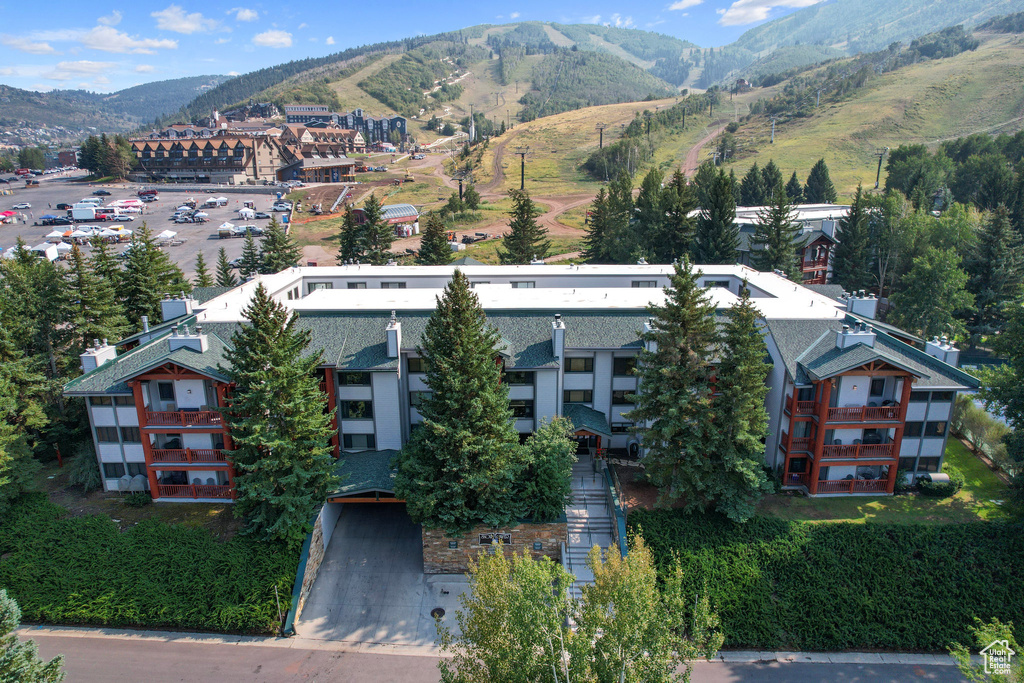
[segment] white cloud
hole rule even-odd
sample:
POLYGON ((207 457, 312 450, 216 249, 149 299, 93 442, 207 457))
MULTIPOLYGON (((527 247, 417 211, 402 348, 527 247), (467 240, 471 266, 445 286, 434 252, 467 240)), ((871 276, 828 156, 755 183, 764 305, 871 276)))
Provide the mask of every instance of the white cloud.
POLYGON ((257 11, 252 9, 237 7, 228 11, 230 12, 236 12, 235 17, 236 21, 245 22, 253 22, 259 20, 259 15, 257 11))
POLYGON ((206 18, 200 13, 187 13, 181 6, 172 4, 163 10, 152 12, 151 16, 157 19, 157 25, 159 29, 185 34, 190 34, 200 32, 209 32, 220 26, 218 21, 206 18))
MULTIPOLYGON (((664 20, 660 19, 655 21, 649 22, 645 24, 646 28, 652 28, 667 22, 664 20)), ((681 16, 687 16, 686 14, 681 16)))
POLYGON ((518 12, 513 12, 509 14, 510 19, 517 19, 520 15, 520 13, 518 12))
POLYGON ((93 84, 98 85, 105 85, 111 83, 108 77, 103 76, 99 76, 93 80, 93 84))
POLYGON ((115 10, 108 16, 99 17, 96 21, 100 24, 108 26, 116 26, 122 19, 122 12, 115 10))
POLYGON ((303 22, 298 26, 297 30, 301 30, 307 28, 308 26, 308 24, 303 22))
POLYGON ((125 54, 154 54, 156 49, 176 49, 178 45, 177 41, 169 39, 139 38, 132 37, 109 26, 97 26, 81 36, 79 40, 85 47, 106 52, 125 54))
POLYGON ((623 17, 618 13, 613 13, 606 24, 609 25, 621 28, 627 28, 633 25, 633 21, 632 17, 623 17))
POLYGON ((310 37, 309 39, 308 37, 308 41, 312 43, 316 43, 319 42, 319 39, 315 37, 310 37))
POLYGON ((290 47, 292 44, 292 35, 286 31, 278 30, 271 30, 255 35, 252 40, 252 44, 263 47, 280 48, 290 47))
POLYGON ((138 73, 150 73, 154 71, 155 67, 151 65, 141 64, 135 67, 135 71, 138 73))
POLYGON ((594 15, 590 17, 583 17, 581 21, 588 24, 601 24, 601 15, 597 14, 599 15, 594 15))
POLYGON ((43 77, 49 80, 65 81, 89 76, 102 77, 103 72, 117 68, 117 63, 82 60, 80 61, 63 61, 56 64, 51 72, 43 73, 43 77))
POLYGON ((332 36, 328 36, 325 41, 325 44, 329 45, 333 45, 335 44, 335 40, 332 36))
POLYGON ((823 0, 737 0, 727 9, 716 10, 721 16, 718 23, 724 26, 745 25, 768 19, 771 10, 777 7, 794 8, 802 8, 817 4, 823 0))
POLYGON ((225 44, 231 42, 231 38, 222 37, 215 40, 215 44, 225 44))
POLYGON ((27 53, 40 55, 49 54, 57 54, 57 52, 48 42, 33 42, 27 38, 11 36, 1 36, 0 43, 8 47, 27 53))
POLYGON ((671 4, 668 8, 668 10, 682 10, 702 4, 703 0, 677 0, 671 4))

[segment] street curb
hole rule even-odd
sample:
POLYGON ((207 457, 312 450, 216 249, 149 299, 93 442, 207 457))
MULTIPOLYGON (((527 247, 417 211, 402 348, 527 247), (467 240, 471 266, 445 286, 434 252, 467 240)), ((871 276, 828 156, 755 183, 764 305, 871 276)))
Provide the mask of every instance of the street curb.
MULTIPOLYGON (((23 638, 52 637, 89 638, 198 644, 274 647, 299 650, 311 650, 366 654, 442 657, 452 656, 442 652, 435 646, 411 645, 354 641, 331 641, 294 637, 290 638, 212 634, 191 632, 134 630, 63 626, 25 626, 15 632, 23 638)), ((955 666, 953 659, 945 654, 889 653, 867 652, 808 652, 725 650, 709 661, 726 664, 735 663, 776 663, 917 665, 922 666, 955 666)))

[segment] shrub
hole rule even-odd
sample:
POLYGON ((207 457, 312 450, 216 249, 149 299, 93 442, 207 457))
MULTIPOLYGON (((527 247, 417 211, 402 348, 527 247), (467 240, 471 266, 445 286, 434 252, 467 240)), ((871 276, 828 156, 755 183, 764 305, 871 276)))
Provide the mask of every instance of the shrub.
POLYGON ((124 497, 123 502, 126 506, 134 508, 140 508, 152 503, 152 499, 149 493, 141 491, 130 494, 124 497))
POLYGON ((896 477, 894 488, 894 493, 906 493, 912 491, 914 487, 909 481, 909 475, 908 471, 904 469, 905 470, 899 470, 896 477))
POLYGON ((739 124, 736 122, 730 122, 726 127, 726 131, 729 133, 735 133, 739 128, 739 124))
POLYGON ((98 463, 91 444, 84 444, 76 450, 74 455, 70 460, 68 472, 68 480, 71 485, 77 485, 82 487, 83 493, 87 494, 92 490, 100 488, 102 484, 98 463))
POLYGON ((943 472, 949 476, 950 482, 934 482, 919 478, 918 483, 919 490, 925 495, 930 497, 943 498, 954 496, 961 490, 965 482, 965 478, 958 468, 948 463, 943 465, 943 472))
POLYGON ((820 523, 798 522, 759 516, 741 525, 716 515, 689 515, 673 510, 636 510, 629 514, 628 527, 641 533, 654 553, 661 579, 668 574, 678 554, 686 582, 683 593, 693 596, 708 582, 712 606, 721 616, 727 647, 784 650, 833 650, 877 648, 941 652, 952 642, 971 642, 974 617, 1022 623, 1024 619, 1024 594, 1015 578, 1024 574, 1024 525, 1018 523, 984 522, 950 525, 820 523))

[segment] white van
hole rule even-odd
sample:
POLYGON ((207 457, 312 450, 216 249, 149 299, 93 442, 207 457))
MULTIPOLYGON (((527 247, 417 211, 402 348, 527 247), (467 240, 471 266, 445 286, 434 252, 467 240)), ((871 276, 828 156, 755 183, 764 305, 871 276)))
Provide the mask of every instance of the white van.
POLYGON ((102 206, 103 202, 102 198, 98 197, 87 197, 82 199, 77 203, 84 204, 90 204, 94 206, 102 206))

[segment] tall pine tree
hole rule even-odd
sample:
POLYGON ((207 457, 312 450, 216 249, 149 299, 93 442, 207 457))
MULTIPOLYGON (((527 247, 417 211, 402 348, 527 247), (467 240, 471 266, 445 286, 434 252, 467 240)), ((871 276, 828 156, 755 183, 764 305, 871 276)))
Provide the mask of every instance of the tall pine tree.
POLYGON ((799 204, 803 202, 803 187, 799 180, 795 171, 794 171, 785 188, 787 196, 792 204, 799 204))
POLYGON ((766 205, 767 189, 764 185, 764 178, 756 162, 754 162, 740 183, 740 205, 747 207, 758 206, 766 205))
POLYGON ((1005 328, 1010 309, 1020 305, 1024 275, 1024 248, 1021 236, 1011 226, 1008 212, 1005 206, 1000 206, 989 214, 978 233, 977 241, 964 259, 964 267, 969 277, 967 288, 974 296, 975 302, 968 321, 968 331, 972 334, 972 345, 983 335, 992 335, 1002 332, 1005 328))
POLYGON ((869 287, 873 281, 873 276, 870 270, 870 227, 868 219, 866 200, 859 185, 848 214, 839 220, 836 233, 837 244, 833 260, 833 281, 850 293, 869 287))
POLYGON ((660 501, 685 500, 688 506, 701 507, 704 503, 704 490, 720 475, 706 453, 713 434, 712 390, 710 365, 718 337, 715 321, 715 305, 698 283, 703 272, 691 269, 690 263, 685 260, 676 264, 668 286, 664 305, 651 305, 652 328, 641 335, 646 348, 638 356, 639 390, 635 399, 636 408, 623 416, 639 425, 637 432, 646 453, 643 461, 650 480, 659 488, 660 501))
POLYGON ((701 164, 693 176, 692 183, 696 196, 699 208, 703 208, 709 206, 714 186, 718 176, 718 172, 712 161, 708 160, 701 164))
POLYGON ((234 287, 238 285, 238 280, 234 273, 226 254, 225 248, 221 247, 218 252, 218 257, 216 271, 216 285, 220 287, 234 287))
POLYGON ((73 324, 77 334, 80 348, 91 346, 94 340, 109 340, 113 342, 126 336, 131 328, 115 295, 112 285, 91 269, 80 249, 76 245, 72 248, 67 278, 75 301, 76 313, 73 324))
POLYGON ((93 251, 90 257, 90 267, 97 276, 107 281, 116 293, 120 291, 120 280, 123 272, 117 258, 106 241, 98 235, 89 240, 93 251))
POLYGON ((782 184, 779 182, 772 193, 771 203, 758 212, 752 239, 751 262, 756 269, 769 272, 777 270, 784 272, 788 278, 796 282, 801 282, 801 271, 797 252, 803 248, 804 240, 800 238, 801 230, 799 224, 793 221, 792 210, 782 184))
POLYGON ((302 255, 301 249, 286 231, 285 226, 277 222, 276 216, 271 219, 267 232, 261 241, 260 249, 261 273, 272 274, 298 265, 302 255))
POLYGON ((209 272, 203 253, 199 252, 196 258, 195 265, 195 274, 192 286, 205 288, 214 286, 214 281, 209 272))
POLYGON ((0 680, 21 683, 61 683, 64 679, 65 673, 62 668, 64 664, 63 655, 58 655, 47 662, 40 658, 36 644, 33 640, 21 641, 16 632, 20 624, 21 612, 16 602, 4 589, 0 589, 0 680))
POLYGON ((427 364, 426 383, 431 392, 418 409, 424 420, 398 456, 395 494, 404 499, 413 521, 457 535, 478 524, 501 526, 514 522, 525 510, 519 479, 527 465, 509 405, 507 385, 501 382, 501 370, 495 362, 500 340, 498 333, 489 323, 465 275, 457 269, 427 323, 419 352, 427 364))
POLYGON ((739 246, 739 232, 735 222, 735 210, 736 206, 733 194, 733 184, 721 168, 714 182, 706 205, 703 205, 697 219, 697 225, 693 245, 693 258, 696 263, 709 264, 735 264, 737 260, 737 253, 739 246))
POLYGON ((777 187, 785 183, 782 172, 771 158, 768 163, 762 168, 763 185, 765 189, 765 204, 771 203, 775 191, 777 187))
POLYGON ((152 268, 152 257, 150 251, 156 248, 148 231, 136 230, 129 245, 123 273, 121 277, 121 288, 125 314, 134 329, 141 329, 141 318, 146 315, 150 322, 161 321, 161 308, 160 301, 163 294, 171 292, 160 289, 156 274, 152 268))
POLYGON ((588 263, 610 263, 608 242, 612 237, 612 225, 607 191, 601 187, 588 211, 585 230, 583 257, 588 263))
POLYGON ((241 259, 238 269, 243 279, 248 278, 260 272, 262 262, 259 251, 252 233, 247 231, 244 241, 241 259))
POLYGON ((654 263, 657 250, 657 244, 662 235, 666 216, 666 210, 663 204, 664 195, 662 186, 664 177, 659 169, 653 167, 644 177, 636 200, 632 233, 635 242, 631 256, 632 262, 641 258, 654 263))
POLYGON ((656 236, 653 247, 655 263, 671 263, 689 254, 692 246, 696 223, 696 218, 692 215, 698 207, 694 190, 687 182, 681 171, 677 169, 669 183, 664 187, 662 203, 665 213, 660 234, 656 236))
POLYGON ((339 233, 339 250, 336 258, 337 264, 344 265, 359 261, 362 255, 361 241, 362 235, 362 227, 358 222, 352 206, 348 205, 345 209, 343 220, 339 233))
POLYGON ((427 218, 421 239, 419 252, 416 257, 416 262, 421 265, 448 265, 452 260, 453 253, 447 238, 447 230, 440 216, 433 211, 427 218))
POLYGON ((372 265, 385 265, 391 257, 390 249, 394 239, 394 229, 388 222, 383 219, 382 205, 373 193, 365 202, 363 213, 364 219, 359 244, 364 259, 372 265))
POLYGON ((300 546, 310 529, 313 514, 337 482, 336 465, 329 442, 333 431, 326 396, 320 389, 314 370, 323 362, 322 353, 306 353, 312 334, 296 329, 296 316, 272 298, 260 283, 244 313, 246 321, 232 337, 231 347, 224 352, 227 365, 218 368, 234 385, 223 411, 235 448, 228 452, 237 472, 234 481, 237 492, 234 513, 245 520, 245 532, 265 540, 281 540, 293 548, 300 546))
POLYGON ((543 260, 548 254, 551 242, 546 239, 547 231, 537 222, 538 210, 526 191, 522 190, 512 190, 508 192, 512 200, 512 208, 509 212, 510 221, 509 226, 510 230, 502 239, 503 251, 499 248, 498 255, 502 265, 516 265, 529 264, 534 258, 543 260))
POLYGON ((811 168, 804 190, 804 202, 813 204, 835 203, 837 199, 837 193, 829 175, 829 171, 823 157, 811 168))

